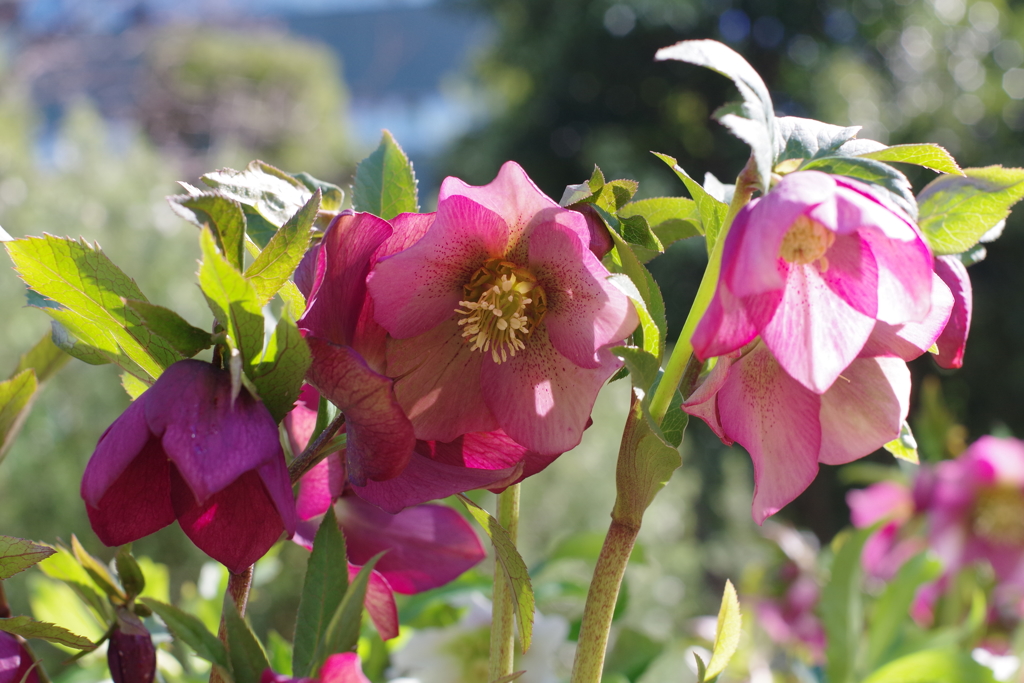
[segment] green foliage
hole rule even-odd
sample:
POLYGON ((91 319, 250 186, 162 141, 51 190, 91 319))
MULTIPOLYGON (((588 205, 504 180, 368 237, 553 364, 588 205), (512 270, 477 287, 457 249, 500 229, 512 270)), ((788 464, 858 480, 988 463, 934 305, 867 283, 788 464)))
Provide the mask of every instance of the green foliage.
POLYGON ((931 248, 938 254, 958 254, 974 247, 983 235, 995 227, 1009 215, 1010 208, 1024 196, 1024 169, 990 166, 982 168, 965 168, 963 176, 949 175, 939 177, 927 185, 918 196, 921 212, 919 224, 931 248))
POLYGON ((895 457, 902 460, 915 464, 919 464, 919 456, 917 450, 917 443, 912 432, 909 424, 905 421, 903 421, 898 437, 892 441, 885 444, 883 447, 895 457))
POLYGON ((80 650, 95 650, 96 644, 84 637, 75 634, 59 626, 44 622, 40 622, 25 616, 0 619, 0 630, 29 639, 41 639, 53 643, 80 650))
POLYGON ((944 648, 916 652, 891 662, 880 668, 864 679, 862 683, 996 683, 992 670, 979 664, 972 659, 969 653, 944 648))
POLYGON ((146 583, 144 573, 131 553, 131 544, 118 547, 115 557, 115 565, 120 583, 129 601, 140 595, 145 589, 146 583))
POLYGON ((226 258, 236 269, 241 270, 243 265, 245 236, 245 219, 240 203, 218 193, 198 192, 193 194, 168 196, 169 205, 175 213, 202 229, 206 228, 210 230, 216 239, 217 245, 226 258))
POLYGON ((909 144, 892 146, 878 151, 862 153, 858 156, 885 162, 898 162, 918 165, 942 173, 960 175, 965 175, 950 153, 940 146, 934 144, 926 143, 924 144, 909 144))
POLYGON ((835 156, 833 157, 819 157, 803 165, 801 170, 817 170, 832 174, 846 176, 870 183, 884 190, 891 200, 910 216, 916 218, 918 214, 918 207, 909 181, 903 173, 884 163, 868 158, 848 156, 835 156))
MULTIPOLYGON (((254 214, 269 223, 275 229, 280 228, 306 204, 313 193, 300 181, 267 163, 257 160, 252 162, 243 170, 223 169, 202 175, 201 180, 219 194, 239 203, 247 214, 254 214)), ((255 237, 249 229, 249 234, 262 248, 267 243, 255 237)))
POLYGON ((264 322, 255 288, 218 252, 212 233, 205 229, 201 234, 203 261, 199 271, 199 284, 215 317, 226 328, 229 346, 240 353, 243 365, 247 366, 258 358, 263 346, 264 322))
POLYGON ((126 601, 127 597, 119 584, 110 572, 106 565, 86 551, 78 540, 76 536, 72 536, 72 552, 76 560, 89 576, 93 583, 111 598, 122 604, 126 601))
POLYGON ((172 605, 150 598, 143 597, 139 601, 157 614, 175 638, 186 644, 200 657, 212 663, 227 669, 229 665, 226 651, 222 642, 204 626, 200 619, 172 605))
POLYGON ((349 584, 344 597, 332 616, 324 635, 322 646, 315 661, 314 670, 318 670, 324 659, 332 654, 355 650, 358 643, 361 626, 361 617, 371 574, 376 564, 386 551, 382 551, 364 564, 349 584))
POLYGON ((262 250, 251 265, 244 273, 245 277, 255 288, 260 305, 266 304, 280 289, 291 276, 309 247, 312 226, 321 204, 321 195, 318 188, 303 207, 285 222, 262 250))
POLYGON ((269 339, 261 360, 248 372, 261 398, 275 420, 279 422, 291 411, 299 395, 304 377, 312 361, 311 353, 295 323, 287 317, 281 317, 277 324, 274 333, 269 339))
POLYGON ((353 190, 353 209, 368 212, 388 220, 401 213, 418 211, 417 183, 411 162, 389 132, 384 130, 379 147, 357 166, 353 190))
POLYGON ((230 598, 225 596, 224 619, 227 636, 227 654, 234 683, 259 683, 262 673, 269 668, 269 662, 259 641, 230 598))
POLYGON ((727 579, 718 616, 716 634, 711 661, 708 663, 705 675, 708 680, 713 679, 723 672, 739 646, 742 625, 739 601, 734 587, 731 582, 727 579))
POLYGON ((0 535, 0 581, 7 579, 53 555, 56 551, 48 546, 40 545, 28 540, 7 536, 0 535))
POLYGON ((191 325, 175 312, 169 309, 144 301, 132 299, 126 299, 124 304, 141 318, 144 325, 161 338, 166 340, 183 358, 192 358, 201 351, 213 345, 212 336, 207 332, 191 325))
POLYGON ((906 562, 887 586, 874 605, 871 614, 870 627, 867 634, 866 671, 872 671, 889 661, 889 655, 899 644, 900 629, 907 624, 907 617, 917 589, 923 584, 938 578, 942 570, 941 564, 935 559, 930 557, 925 553, 920 553, 906 562))
POLYGON ((827 640, 826 657, 827 661, 826 670, 829 681, 836 683, 848 683, 857 680, 858 656, 864 626, 863 597, 860 584, 862 576, 860 556, 867 538, 875 531, 874 526, 853 531, 845 537, 832 563, 832 572, 830 580, 822 591, 819 611, 827 640))
POLYGON ((650 227, 658 241, 666 248, 676 241, 702 234, 700 214, 694 201, 681 197, 658 197, 633 201, 620 208, 619 213, 620 219, 635 216, 642 216, 650 227))
POLYGON ((315 673, 314 665, 323 658, 322 646, 328 626, 348 590, 348 576, 345 543, 332 507, 325 514, 316 534, 308 562, 296 619, 292 667, 294 674, 299 677, 309 676, 315 673))
MULTIPOLYGON (((629 279, 616 278, 611 281, 634 301, 640 321, 641 344, 643 348, 659 362, 662 358, 667 328, 664 303, 660 290, 650 273, 640 262, 632 250, 614 230, 610 233, 615 247, 605 260, 611 272, 624 274, 629 279)), ((603 215, 606 219, 610 218, 607 213, 603 215)))
POLYGON ((36 375, 32 369, 27 369, 0 383, 0 462, 5 456, 25 419, 32 399, 37 389, 36 375))
POLYGON ((796 117, 779 117, 777 121, 779 134, 776 151, 776 164, 789 160, 802 161, 820 157, 837 156, 847 142, 854 139, 861 126, 841 127, 811 119, 796 117))
POLYGON ((655 153, 656 156, 669 166, 686 187, 697 207, 700 220, 700 227, 699 232, 705 236, 708 254, 711 254, 713 250, 728 213, 728 205, 712 196, 700 184, 695 181, 677 164, 676 159, 665 154, 655 153))

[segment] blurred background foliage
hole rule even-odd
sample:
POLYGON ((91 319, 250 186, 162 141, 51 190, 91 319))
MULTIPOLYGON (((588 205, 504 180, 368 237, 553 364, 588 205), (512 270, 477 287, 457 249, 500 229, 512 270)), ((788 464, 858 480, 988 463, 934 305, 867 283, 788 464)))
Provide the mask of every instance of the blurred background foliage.
MULTIPOLYGON (((97 241, 153 301, 176 309, 195 325, 209 326, 209 315, 192 278, 199 253, 195 230, 172 215, 163 198, 206 171, 259 158, 293 172, 303 170, 342 186, 387 125, 417 164, 425 211, 446 174, 485 184, 507 158, 517 161, 556 200, 566 185, 583 181, 598 163, 607 177, 639 179, 641 197, 685 194, 677 179, 649 151, 671 154, 697 179, 708 173, 730 183, 749 151, 709 117, 735 94, 726 78, 685 64, 653 62, 656 49, 689 38, 719 38, 743 54, 762 73, 780 113, 864 127, 861 136, 891 143, 929 141, 945 145, 963 165, 1024 165, 1024 7, 999 0, 619 0, 501 0, 196 3, 35 0, 0 2, 0 223, 13 237, 49 232, 97 241)), ((779 548, 763 539, 750 518, 751 465, 741 449, 725 449, 701 423, 694 423, 683 446, 685 464, 648 512, 641 538, 646 551, 630 570, 624 625, 669 653, 671 634, 692 633, 692 618, 714 611, 724 580, 755 576, 779 548)), ((986 260, 971 268, 976 306, 964 370, 942 372, 927 358, 915 362, 915 424, 925 458, 955 455, 965 440, 1002 427, 1024 436, 1024 269, 1024 233, 1018 211, 986 260)), ((0 472, 0 531, 50 541, 76 533, 93 552, 109 557, 92 536, 77 492, 81 472, 100 434, 128 403, 113 369, 72 363, 50 382, 0 472)), ((623 381, 608 388, 582 445, 524 486, 523 553, 555 590, 539 594, 540 606, 577 619, 583 596, 565 587, 586 585, 594 533, 605 530, 614 489, 612 471, 629 390, 623 381), (543 561, 568 540, 578 545, 556 562, 543 561)), ((825 466, 818 482, 778 516, 828 542, 849 521, 843 495, 851 481, 825 466)), ((24 307, 24 288, 11 270, 0 270, 0 368, 10 368, 49 326, 46 315, 24 307)), ((679 242, 650 265, 667 299, 670 335, 677 335, 705 264, 702 243, 679 242)), ((171 596, 199 601, 203 558, 174 527, 136 545, 136 552, 168 565, 171 596)), ((258 587, 250 608, 258 629, 290 635, 298 582, 266 582, 258 587)), ((305 553, 287 543, 264 572, 301 572, 305 553)), ((16 608, 27 612, 27 578, 18 576, 9 590, 16 608)), ((930 179, 928 172, 907 170, 918 189, 930 179)), ((891 457, 878 453, 872 460, 891 466, 891 457)))

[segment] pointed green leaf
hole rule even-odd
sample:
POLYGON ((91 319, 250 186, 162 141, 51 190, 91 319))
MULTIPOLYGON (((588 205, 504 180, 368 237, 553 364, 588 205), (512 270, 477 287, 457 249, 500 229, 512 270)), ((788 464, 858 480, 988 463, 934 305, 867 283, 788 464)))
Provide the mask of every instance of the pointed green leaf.
MULTIPOLYGON (((242 171, 224 169, 203 175, 200 179, 218 193, 236 201, 249 209, 268 223, 270 232, 281 226, 307 202, 312 193, 302 182, 268 164, 258 160, 252 162, 242 171)), ((258 244, 262 244, 253 231, 247 214, 247 231, 258 244)))
POLYGON ((308 347, 296 325, 292 320, 285 316, 278 321, 274 334, 270 338, 260 363, 251 368, 250 376, 260 397, 276 421, 282 420, 292 409, 301 389, 304 377, 312 362, 312 358, 308 347))
POLYGON ((918 165, 938 172, 963 176, 964 173, 950 153, 941 146, 930 143, 922 144, 907 144, 888 147, 877 151, 864 153, 857 156, 884 162, 898 162, 918 165))
POLYGON ((0 620, 0 630, 11 634, 20 636, 27 639, 31 638, 44 640, 80 650, 92 650, 97 646, 87 638, 73 633, 62 627, 49 623, 36 621, 26 616, 17 616, 0 620))
POLYGON ((201 658, 212 663, 228 668, 228 661, 226 651, 222 642, 208 630, 199 618, 172 605, 147 597, 142 597, 139 601, 159 616, 174 637, 187 645, 201 658))
POLYGON ((259 683, 263 672, 270 667, 264 650, 252 630, 240 614, 230 596, 226 596, 223 612, 227 635, 227 654, 234 683, 259 683))
MULTIPOLYGON (((57 319, 69 320, 72 325, 80 324, 88 328, 92 327, 88 322, 73 314, 65 309, 56 310, 50 309, 55 317, 51 322, 51 340, 61 351, 71 357, 92 365, 100 365, 112 363, 117 359, 120 366, 125 367, 128 363, 135 369, 131 372, 141 374, 149 379, 148 374, 143 371, 122 354, 115 344, 111 344, 112 351, 100 348, 80 339, 57 319)), ((86 335, 86 339, 103 345, 104 341, 86 335)))
POLYGON ((76 559, 95 584, 109 596, 117 599, 122 602, 126 601, 126 596, 118 583, 110 572, 106 565, 86 551, 73 533, 72 535, 72 551, 76 559))
POLYGON ((38 386, 33 369, 27 369, 7 380, 0 382, 0 461, 4 457, 12 444, 27 416, 29 408, 38 386))
POLYGON ((917 443, 914 437, 908 422, 904 420, 901 426, 899 437, 890 442, 882 446, 895 457, 902 460, 915 464, 919 464, 919 457, 917 449, 917 443))
POLYGON ((776 151, 776 163, 788 160, 808 160, 821 156, 838 156, 843 144, 856 137, 861 126, 841 127, 811 119, 796 117, 781 117, 776 119, 779 133, 776 151))
POLYGON ((245 272, 245 276, 254 286, 261 306, 267 303, 290 277, 303 257, 309 246, 312 226, 320 206, 321 196, 318 189, 305 205, 281 227, 245 272))
POLYGON ((192 326, 173 310, 144 301, 125 299, 125 305, 139 315, 146 327, 154 334, 164 339, 184 358, 191 358, 201 351, 212 346, 212 335, 204 330, 192 326))
POLYGON ((740 607, 736 591, 731 582, 727 579, 718 616, 716 635, 712 657, 707 666, 706 677, 712 679, 721 674, 738 648, 742 630, 740 607))
POLYGON ((150 386, 130 373, 125 372, 121 374, 121 385, 133 402, 144 393, 150 386))
POLYGON ((8 536, 0 535, 0 580, 4 580, 28 568, 53 555, 56 551, 51 547, 34 543, 28 540, 8 536))
POLYGON ((657 197, 634 201, 625 205, 618 213, 620 218, 632 216, 643 216, 664 247, 668 246, 675 241, 702 234, 702 223, 696 202, 682 197, 657 197))
MULTIPOLYGON (((668 443, 658 427, 653 422, 643 402, 634 395, 629 416, 624 430, 616 472, 617 492, 612 517, 620 522, 640 525, 644 512, 657 494, 667 483, 676 469, 681 465, 681 457, 677 448, 668 443)), ((631 356, 624 356, 627 364, 632 362, 631 356)), ((631 365, 631 376, 634 369, 631 365)))
POLYGON ((707 679, 706 675, 707 673, 706 665, 695 650, 693 653, 697 669, 697 683, 704 683, 707 679))
POLYGON ((535 599, 527 567, 507 531, 486 511, 460 493, 458 497, 472 517, 479 523, 491 540, 496 552, 496 560, 502 568, 502 573, 506 580, 513 599, 513 610, 515 615, 522 651, 526 652, 530 646, 535 612, 535 599))
POLYGON ((344 202, 344 191, 338 186, 328 182, 320 180, 305 172, 293 174, 293 177, 301 182, 312 192, 320 191, 322 195, 320 210, 330 212, 336 212, 341 210, 344 202))
POLYGON ((379 147, 357 166, 353 190, 353 209, 368 212, 388 220, 402 213, 418 211, 417 184, 411 163, 389 131, 384 130, 379 147))
POLYGON ((304 297, 293 281, 286 281, 278 292, 278 294, 286 306, 286 312, 293 320, 297 320, 301 318, 306 308, 306 302, 304 297))
POLYGON ((1011 207, 1024 196, 1024 168, 989 167, 964 169, 964 177, 950 175, 940 176, 926 186, 919 195, 920 213, 919 224, 934 252, 941 254, 956 254, 967 251, 975 245, 983 235, 1008 216, 1011 207))
POLYGON ((827 641, 826 658, 826 674, 830 683, 852 683, 856 678, 857 656, 863 629, 863 603, 861 584, 862 573, 860 556, 867 538, 875 531, 875 526, 856 530, 847 536, 832 562, 832 574, 828 583, 823 590, 819 607, 819 612, 826 634, 827 641))
POLYGON ((325 515, 316 534, 307 567, 297 614, 292 659, 292 669, 296 677, 308 677, 315 673, 313 668, 317 647, 323 642, 330 621, 343 599, 348 588, 348 572, 338 570, 348 565, 344 538, 338 526, 332 506, 325 515))
POLYGON ((855 157, 822 157, 806 163, 802 166, 802 170, 817 170, 832 174, 846 176, 867 182, 886 192, 889 198, 912 218, 918 217, 918 206, 909 181, 903 173, 884 163, 867 158, 855 157))
MULTIPOLYGON (((623 179, 619 179, 606 182, 601 182, 599 187, 593 190, 592 202, 612 215, 629 202, 638 190, 638 184, 635 180, 623 179)), ((603 176, 596 179, 599 181, 603 180, 603 176)))
POLYGON ((256 293, 252 285, 226 261, 217 249, 211 231, 203 229, 201 236, 203 259, 199 272, 199 284, 216 318, 226 328, 231 346, 239 351, 245 366, 257 358, 262 350, 264 333, 264 320, 256 293))
POLYGON ((370 577, 374 567, 386 551, 382 551, 366 562, 349 585, 344 597, 336 609, 325 632, 322 649, 318 649, 314 664, 314 670, 318 670, 325 659, 333 654, 355 650, 358 643, 361 626, 361 618, 370 577))
POLYGON ((925 553, 920 553, 906 562, 899 570, 894 578, 887 584, 883 593, 874 604, 867 636, 866 670, 871 671, 888 660, 887 655, 897 643, 900 629, 907 624, 907 617, 918 587, 937 578, 942 572, 941 562, 925 553))
POLYGON ((707 242, 707 252, 711 254, 729 210, 728 205, 711 196, 701 185, 694 180, 677 164, 676 159, 670 156, 658 153, 653 154, 670 166, 686 187, 697 207, 700 218, 703 233, 707 242))
POLYGON ((241 270, 243 263, 246 222, 241 205, 236 201, 220 194, 209 192, 197 194, 167 196, 171 209, 180 216, 201 228, 207 227, 211 230, 219 248, 226 258, 236 269, 241 270))
MULTIPOLYGON (((610 269, 626 275, 629 281, 614 276, 609 280, 635 302, 640 320, 640 329, 642 336, 642 346, 660 361, 664 350, 664 341, 667 334, 667 321, 665 317, 665 308, 660 289, 650 273, 639 261, 634 253, 615 230, 609 230, 615 247, 610 256, 610 269)), ((606 221, 615 221, 614 217, 599 211, 606 221)))
POLYGON ((664 247, 649 225, 645 217, 637 215, 627 217, 619 216, 621 232, 623 239, 632 246, 637 246, 646 251, 660 253, 664 251, 664 247))
POLYGON ((49 332, 42 336, 35 346, 21 356, 17 367, 14 373, 16 375, 28 369, 32 369, 35 373, 36 379, 40 386, 44 383, 70 360, 70 356, 53 343, 52 336, 49 332))
POLYGON ((918 651, 891 662, 880 668, 864 679, 862 683, 997 683, 992 670, 974 661, 970 653, 957 648, 947 648, 918 651))

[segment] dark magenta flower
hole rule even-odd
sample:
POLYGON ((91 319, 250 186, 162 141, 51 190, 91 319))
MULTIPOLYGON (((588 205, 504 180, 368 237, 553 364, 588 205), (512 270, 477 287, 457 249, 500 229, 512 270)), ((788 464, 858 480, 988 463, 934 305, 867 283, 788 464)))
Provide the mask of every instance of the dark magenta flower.
POLYGON ((118 623, 109 638, 107 653, 108 665, 113 683, 153 683, 156 673, 156 652, 149 633, 138 618, 131 614, 119 615, 118 623))
POLYGON ((40 680, 32 659, 27 650, 16 637, 5 632, 0 632, 0 683, 39 683, 40 680))
POLYGON ((275 421, 263 404, 243 387, 233 399, 230 373, 198 360, 184 360, 171 365, 102 435, 83 476, 81 491, 94 532, 107 546, 117 546, 142 538, 177 520, 185 533, 199 548, 237 574, 264 555, 286 529, 289 534, 295 531, 296 517, 289 477, 275 421))
POLYGON ((395 393, 421 440, 451 442, 464 434, 500 431, 532 451, 551 456, 578 445, 600 388, 622 363, 607 350, 631 333, 639 321, 630 299, 608 282, 609 273, 590 249, 591 233, 583 214, 562 208, 541 192, 517 164, 508 161, 491 184, 477 188, 452 177, 443 181, 436 214, 402 220, 430 221, 425 233, 414 245, 379 261, 367 280, 377 322, 388 331, 387 374, 395 379, 395 393))

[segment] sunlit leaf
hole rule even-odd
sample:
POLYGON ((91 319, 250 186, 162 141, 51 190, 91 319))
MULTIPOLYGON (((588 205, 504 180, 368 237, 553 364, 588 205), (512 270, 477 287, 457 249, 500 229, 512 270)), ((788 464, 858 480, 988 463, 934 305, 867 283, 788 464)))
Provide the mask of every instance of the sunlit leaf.
POLYGON ((0 535, 0 580, 6 579, 28 568, 53 555, 56 551, 51 547, 37 544, 28 540, 8 536, 0 535))
POLYGON ((244 273, 245 278, 251 282, 257 294, 260 305, 266 304, 291 276, 306 252, 310 243, 311 229, 320 205, 321 197, 318 189, 305 205, 279 229, 244 273))
POLYGON ((8 633, 26 638, 40 639, 80 650, 90 650, 96 647, 94 643, 83 636, 77 635, 62 627, 49 623, 36 621, 26 615, 0 619, 0 630, 8 633))
POLYGON ((220 194, 208 192, 206 193, 168 196, 167 199, 173 211, 185 219, 201 228, 207 227, 211 230, 220 249, 228 261, 237 269, 242 270, 246 222, 241 205, 236 201, 220 194))
POLYGON ((983 235, 1008 217, 1011 207, 1024 196, 1024 168, 1004 168, 1000 166, 964 169, 964 176, 946 175, 938 177, 926 186, 918 196, 920 211, 919 224, 934 252, 941 254, 958 254, 974 247, 983 235))
POLYGON ((950 153, 941 146, 931 143, 922 144, 907 144, 888 147, 878 151, 863 153, 858 156, 885 162, 897 162, 918 165, 938 172, 963 176, 964 173, 950 153))
POLYGON ((411 162, 388 130, 384 130, 379 147, 357 166, 353 189, 353 208, 358 211, 365 211, 388 220, 402 213, 418 211, 417 184, 411 162))
POLYGON ((173 636, 187 645, 200 657, 210 662, 228 668, 228 661, 226 651, 222 642, 204 626, 199 618, 174 606, 151 598, 143 597, 139 601, 148 607, 159 616, 173 636))
POLYGON ((738 648, 742 630, 740 607, 736 591, 731 581, 727 580, 724 591, 717 622, 717 628, 712 657, 706 668, 706 678, 713 679, 722 673, 738 648))
POLYGON ((242 275, 227 262, 217 249, 211 233, 204 229, 201 238, 203 260, 199 272, 199 284, 215 316, 227 330, 229 341, 241 354, 244 364, 248 365, 260 355, 263 346, 264 322, 260 305, 254 288, 242 275))
POLYGON ((250 627, 239 613, 237 608, 231 600, 227 599, 224 606, 224 619, 227 635, 227 656, 230 663, 230 670, 235 683, 259 683, 263 672, 270 668, 266 655, 261 645, 250 627))
POLYGON ((312 358, 308 347, 296 325, 292 320, 285 316, 280 319, 259 363, 252 368, 249 374, 262 400, 276 421, 282 420, 292 409, 299 395, 304 377, 311 364, 312 358))
POLYGON ((677 164, 676 159, 670 156, 658 153, 653 153, 670 167, 685 185, 697 207, 701 223, 701 230, 706 239, 708 254, 712 252, 727 215, 729 207, 708 193, 705 188, 694 180, 677 164))

